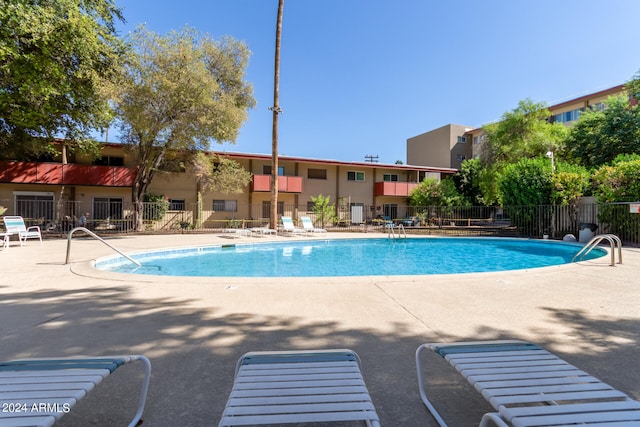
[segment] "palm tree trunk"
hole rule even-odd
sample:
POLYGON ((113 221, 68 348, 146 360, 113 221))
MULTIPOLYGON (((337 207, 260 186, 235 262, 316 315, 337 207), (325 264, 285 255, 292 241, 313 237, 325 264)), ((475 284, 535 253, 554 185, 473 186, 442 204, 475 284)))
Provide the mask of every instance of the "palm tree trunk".
POLYGON ((278 9, 276 33, 276 38, 274 74, 274 103, 271 109, 273 114, 272 139, 271 195, 270 228, 277 229, 278 215, 277 204, 278 206, 278 118, 281 111, 279 104, 279 85, 280 63, 280 52, 282 25, 282 20, 284 4, 284 0, 279 0, 278 9))

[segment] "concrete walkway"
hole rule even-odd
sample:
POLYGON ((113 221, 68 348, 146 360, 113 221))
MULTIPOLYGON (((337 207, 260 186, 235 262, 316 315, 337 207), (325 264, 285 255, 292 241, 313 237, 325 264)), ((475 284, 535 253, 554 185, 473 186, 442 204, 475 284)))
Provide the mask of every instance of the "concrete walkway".
MULTIPOLYGON (((145 354, 153 364, 151 388, 145 413, 145 426, 216 426, 232 385, 235 362, 246 351, 351 347, 362 357, 364 377, 384 426, 436 426, 419 399, 413 354, 420 343, 431 341, 499 339, 522 339, 534 341, 604 381, 640 400, 640 249, 624 249, 624 264, 610 268, 609 257, 584 263, 512 272, 453 275, 347 278, 280 279, 176 278, 123 275, 92 270, 90 260, 113 253, 109 248, 94 240, 74 238, 69 266, 64 264, 67 239, 45 240, 42 246, 32 240, 23 248, 14 241, 9 249, 0 252, 0 360, 29 357, 129 354, 145 354)), ((59 426, 124 426, 133 415, 140 371, 134 364, 119 369, 61 420, 59 426)), ((490 409, 444 362, 433 358, 434 401, 451 426, 476 426, 482 414, 490 409)), ((125 252, 154 248, 237 242, 216 235, 118 236, 108 241, 125 252)), ((286 237, 267 237, 261 241, 280 240, 286 237)))

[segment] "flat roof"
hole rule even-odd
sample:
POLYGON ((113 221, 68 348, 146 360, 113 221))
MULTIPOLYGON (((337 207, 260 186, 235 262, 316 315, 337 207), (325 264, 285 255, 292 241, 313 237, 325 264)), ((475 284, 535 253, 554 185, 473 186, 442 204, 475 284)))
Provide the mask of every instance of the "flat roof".
MULTIPOLYGON (((373 168, 397 169, 402 170, 414 170, 445 173, 456 173, 458 170, 454 168, 447 168, 411 165, 407 165, 364 162, 357 162, 343 161, 331 159, 320 159, 290 156, 283 156, 279 155, 278 159, 283 161, 302 162, 328 165, 347 166, 373 168)), ((212 153, 223 155, 234 158, 270 160, 272 156, 268 154, 246 153, 217 151, 213 150, 212 153)))

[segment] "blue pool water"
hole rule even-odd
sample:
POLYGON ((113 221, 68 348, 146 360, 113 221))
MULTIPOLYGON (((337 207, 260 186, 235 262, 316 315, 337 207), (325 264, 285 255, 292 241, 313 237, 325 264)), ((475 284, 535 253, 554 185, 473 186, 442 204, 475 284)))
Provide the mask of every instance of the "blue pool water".
MULTIPOLYGON (((139 267, 119 256, 104 258, 96 262, 96 268, 116 272, 155 275, 182 276, 249 277, 302 277, 419 275, 501 271, 542 267, 569 263, 583 245, 548 241, 496 238, 459 238, 357 239, 324 240, 316 237, 316 240, 250 244, 224 245, 153 251, 131 255, 143 265, 139 267)), ((603 249, 595 249, 584 259, 593 259, 607 254, 603 249)))

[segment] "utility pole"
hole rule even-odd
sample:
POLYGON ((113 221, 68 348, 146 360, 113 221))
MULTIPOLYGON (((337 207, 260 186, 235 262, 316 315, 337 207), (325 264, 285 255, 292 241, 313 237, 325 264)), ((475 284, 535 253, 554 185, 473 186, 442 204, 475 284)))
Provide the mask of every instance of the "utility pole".
POLYGON ((271 229, 277 230, 278 214, 278 157, 278 119, 279 115, 282 111, 279 105, 279 84, 280 62, 280 51, 284 0, 279 0, 278 7, 276 33, 275 59, 274 64, 274 101, 273 106, 269 108, 273 112, 272 137, 271 187, 270 226, 271 229))

